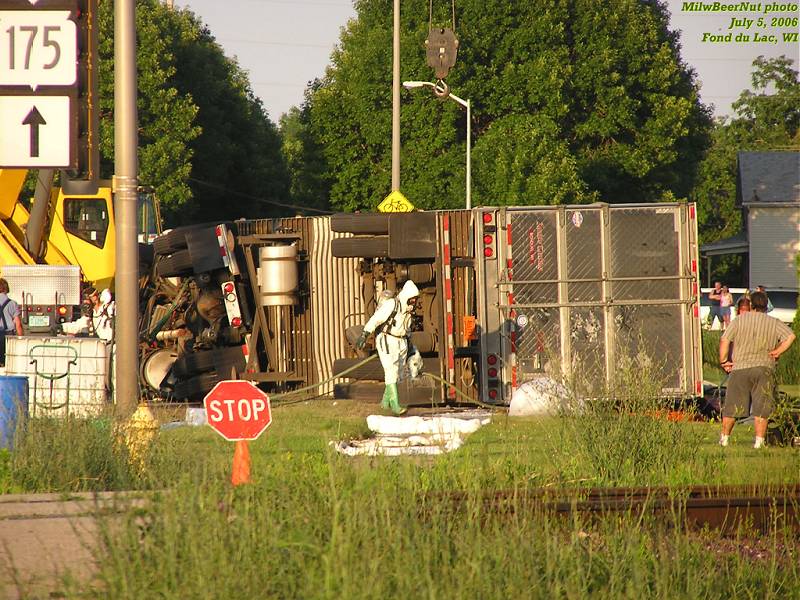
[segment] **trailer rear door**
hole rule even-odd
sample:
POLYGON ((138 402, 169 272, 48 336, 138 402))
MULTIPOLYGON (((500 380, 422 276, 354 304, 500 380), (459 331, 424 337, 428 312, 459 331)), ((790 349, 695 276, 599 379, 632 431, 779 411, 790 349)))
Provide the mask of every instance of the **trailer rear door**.
POLYGON ((700 331, 697 304, 697 238, 693 204, 617 205, 596 204, 580 206, 528 207, 480 210, 479 226, 483 252, 478 249, 478 309, 482 332, 481 355, 481 396, 489 401, 508 403, 514 387, 544 373, 556 374, 563 370, 584 394, 598 393, 613 382, 615 369, 631 360, 634 368, 647 364, 659 374, 665 395, 689 397, 701 387, 700 331))

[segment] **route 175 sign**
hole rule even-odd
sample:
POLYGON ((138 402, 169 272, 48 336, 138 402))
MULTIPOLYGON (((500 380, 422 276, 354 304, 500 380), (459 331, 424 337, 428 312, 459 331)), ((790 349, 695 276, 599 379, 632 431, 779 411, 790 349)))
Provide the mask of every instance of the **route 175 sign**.
POLYGON ((87 91, 80 84, 89 79, 79 73, 94 61, 88 58, 92 44, 80 43, 89 38, 89 26, 94 27, 96 0, 0 0, 0 167, 77 168, 79 161, 78 131, 86 130, 88 123, 79 124, 79 101, 92 108, 97 102, 88 102, 87 91))

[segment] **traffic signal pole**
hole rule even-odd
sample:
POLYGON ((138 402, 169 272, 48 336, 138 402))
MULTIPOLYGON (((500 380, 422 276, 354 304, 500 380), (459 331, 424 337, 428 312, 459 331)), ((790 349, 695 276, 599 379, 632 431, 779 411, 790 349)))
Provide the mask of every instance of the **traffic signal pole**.
POLYGON ((113 180, 116 227, 116 315, 115 322, 116 352, 115 369, 116 379, 115 400, 119 416, 126 417, 133 413, 139 401, 138 376, 138 255, 137 224, 137 187, 138 163, 137 106, 135 0, 114 0, 114 88, 115 172, 113 180))

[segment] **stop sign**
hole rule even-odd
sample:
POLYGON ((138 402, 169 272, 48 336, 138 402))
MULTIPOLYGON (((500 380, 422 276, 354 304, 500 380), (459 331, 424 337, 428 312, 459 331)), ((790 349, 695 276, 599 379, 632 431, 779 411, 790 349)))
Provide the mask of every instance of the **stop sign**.
POLYGON ((260 435, 271 423, 271 412, 268 396, 249 381, 221 381, 205 396, 204 401, 208 424, 226 439, 230 441, 249 440, 257 439, 260 435))

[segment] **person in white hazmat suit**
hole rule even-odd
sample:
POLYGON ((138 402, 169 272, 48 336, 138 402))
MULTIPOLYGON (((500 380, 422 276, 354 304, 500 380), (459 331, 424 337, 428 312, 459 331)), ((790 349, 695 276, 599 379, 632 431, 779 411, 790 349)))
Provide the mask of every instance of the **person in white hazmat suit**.
POLYGON ((113 365, 115 353, 114 334, 115 303, 110 290, 105 289, 100 293, 94 288, 89 288, 85 293, 84 313, 78 320, 68 323, 63 323, 60 327, 61 333, 69 335, 83 335, 91 337, 96 337, 105 342, 107 347, 105 361, 106 386, 109 391, 114 389, 113 372, 113 365))
POLYGON ((115 311, 115 304, 108 288, 99 293, 95 288, 89 288, 85 294, 88 302, 88 312, 75 321, 61 324, 62 333, 73 335, 83 334, 99 338, 106 342, 111 342, 113 338, 113 322, 115 311))
POLYGON ((376 335, 376 347, 384 372, 385 387, 381 407, 398 415, 404 414, 407 410, 399 404, 397 384, 404 375, 409 354, 413 355, 412 378, 418 373, 421 360, 419 354, 410 344, 408 337, 415 302, 419 295, 419 290, 412 280, 408 280, 395 298, 387 298, 380 303, 375 312, 365 325, 363 330, 356 343, 357 348, 361 349, 365 346, 367 338, 375 331, 376 335))

